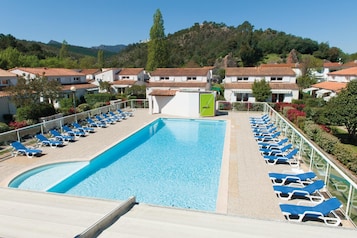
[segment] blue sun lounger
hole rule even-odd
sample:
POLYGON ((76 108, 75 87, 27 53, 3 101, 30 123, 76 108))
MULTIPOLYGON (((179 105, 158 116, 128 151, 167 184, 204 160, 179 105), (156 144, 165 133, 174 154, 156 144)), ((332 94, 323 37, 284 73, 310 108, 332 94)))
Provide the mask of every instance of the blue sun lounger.
POLYGON ((292 221, 296 221, 300 222, 308 220, 318 220, 316 219, 322 220, 325 224, 329 225, 336 226, 340 225, 341 221, 340 217, 334 211, 342 207, 341 202, 337 198, 333 197, 318 204, 313 206, 307 206, 291 204, 280 204, 280 208, 287 220, 292 221))
POLYGON ((259 149, 262 155, 277 156, 282 156, 286 155, 286 154, 289 150, 293 148, 293 145, 291 143, 279 148, 268 148, 270 149, 263 148, 259 149))
POLYGON ((78 130, 74 130, 73 128, 73 130, 67 126, 65 125, 63 125, 62 128, 65 133, 70 136, 82 137, 86 136, 86 133, 82 131, 78 130))
POLYGON ((48 138, 42 134, 36 134, 35 137, 37 138, 39 146, 50 146, 51 148, 55 148, 63 146, 63 141, 58 140, 54 138, 48 138))
POLYGON ((285 156, 273 156, 265 155, 263 156, 266 163, 272 165, 274 165, 280 163, 288 163, 292 166, 298 165, 299 163, 297 159, 295 159, 295 155, 299 154, 298 153, 298 149, 296 148, 292 150, 285 156))
POLYGON ((320 180, 318 180, 314 181, 314 182, 303 187, 297 187, 286 185, 274 185, 273 188, 275 193, 280 199, 289 200, 295 198, 306 198, 310 200, 312 202, 319 202, 323 201, 324 197, 318 191, 325 187, 325 185, 324 181, 320 180))
POLYGON ((29 158, 31 158, 34 156, 38 156, 42 154, 42 150, 34 148, 27 147, 22 144, 21 142, 17 141, 15 141, 10 144, 13 148, 12 154, 14 155, 12 156, 16 156, 19 154, 25 155, 29 158))
POLYGON ((280 133, 282 132, 278 131, 272 134, 268 135, 266 135, 254 136, 255 139, 259 142, 267 142, 274 141, 278 140, 278 137, 282 134, 280 133))
POLYGON ((67 142, 74 142, 75 140, 75 136, 66 135, 62 134, 56 130, 54 129, 52 130, 50 130, 50 134, 58 140, 60 141, 67 142))
POLYGON ((75 129, 76 127, 76 129, 85 133, 94 133, 95 131, 96 130, 92 127, 85 126, 81 126, 79 123, 75 122, 72 123, 72 124, 75 129))
POLYGON ((117 111, 119 114, 120 115, 128 117, 132 117, 134 115, 133 112, 129 111, 122 111, 121 109, 117 109, 117 111))
POLYGON ((275 141, 271 142, 258 142, 259 147, 262 148, 276 148, 282 146, 286 143, 288 142, 288 138, 284 138, 276 142, 275 141))
POLYGON ((276 173, 272 173, 274 172, 269 173, 269 177, 274 185, 282 185, 292 183, 296 183, 301 184, 303 185, 312 183, 315 178, 317 177, 315 173, 311 171, 312 172, 298 173, 300 174, 276 173))
POLYGON ((87 120, 89 126, 92 127, 97 127, 106 128, 107 126, 107 124, 103 122, 99 121, 95 121, 91 118, 87 118, 86 120, 87 120))
POLYGON ((116 122, 114 120, 105 118, 100 116, 101 115, 96 115, 95 117, 97 121, 102 122, 100 123, 111 124, 115 124, 116 122))

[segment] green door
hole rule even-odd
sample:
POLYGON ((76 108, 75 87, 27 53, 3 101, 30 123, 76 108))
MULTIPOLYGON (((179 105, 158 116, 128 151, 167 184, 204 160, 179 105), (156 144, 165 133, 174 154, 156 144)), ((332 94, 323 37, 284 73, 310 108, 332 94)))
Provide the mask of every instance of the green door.
POLYGON ((212 94, 200 94, 200 116, 215 116, 215 109, 214 105, 215 105, 214 95, 212 94))

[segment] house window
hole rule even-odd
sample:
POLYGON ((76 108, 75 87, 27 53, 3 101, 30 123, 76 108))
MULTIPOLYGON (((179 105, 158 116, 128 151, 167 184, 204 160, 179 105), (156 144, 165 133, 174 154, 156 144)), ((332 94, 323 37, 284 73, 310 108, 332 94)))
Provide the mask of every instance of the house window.
POLYGON ((187 80, 197 80, 197 78, 195 77, 187 77, 187 80))
POLYGON ((81 79, 78 77, 74 77, 74 81, 79 81, 81 79))
POLYGON ((128 76, 122 76, 122 79, 130 79, 130 77, 128 76))
POLYGON ((248 101, 248 93, 237 93, 236 96, 236 101, 239 102, 244 102, 248 101))
POLYGON ((281 77, 271 77, 271 81, 281 81, 284 79, 281 77))
POLYGON ((284 102, 284 99, 285 95, 283 94, 272 94, 272 102, 284 102))
POLYGON ((160 77, 160 80, 169 80, 169 77, 160 77))
POLYGON ((9 80, 5 79, 2 79, 1 81, 1 85, 8 85, 9 84, 9 80))
POLYGON ((248 77, 238 77, 237 80, 240 81, 248 81, 248 77))

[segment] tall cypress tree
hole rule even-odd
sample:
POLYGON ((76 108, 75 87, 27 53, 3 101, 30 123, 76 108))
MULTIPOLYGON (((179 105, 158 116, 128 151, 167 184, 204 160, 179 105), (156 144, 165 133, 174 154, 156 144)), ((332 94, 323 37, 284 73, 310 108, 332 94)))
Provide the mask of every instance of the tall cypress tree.
POLYGON ((150 30, 150 39, 148 43, 148 58, 146 66, 146 70, 151 71, 157 68, 162 67, 167 67, 168 55, 167 45, 166 41, 166 37, 164 31, 164 22, 162 16, 162 15, 159 9, 157 9, 155 15, 154 13, 153 21, 154 19, 153 25, 150 30))

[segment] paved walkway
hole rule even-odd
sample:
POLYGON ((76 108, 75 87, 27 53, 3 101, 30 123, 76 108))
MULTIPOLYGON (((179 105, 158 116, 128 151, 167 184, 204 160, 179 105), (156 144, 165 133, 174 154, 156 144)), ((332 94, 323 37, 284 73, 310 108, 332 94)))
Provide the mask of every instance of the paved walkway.
MULTIPOLYGON (((173 231, 176 237, 195 237, 199 236, 214 237, 223 233, 225 237, 235 237, 240 234, 245 235, 269 236, 269 232, 276 237, 276 230, 282 226, 286 229, 295 229, 287 224, 278 206, 280 200, 275 196, 268 175, 269 171, 284 170, 288 167, 266 165, 260 154, 249 125, 249 116, 260 116, 257 114, 232 112, 227 115, 211 118, 227 120, 227 131, 217 208, 217 212, 225 214, 198 213, 191 211, 163 208, 142 204, 137 205, 103 233, 100 237, 116 237, 124 233, 124 237, 173 237, 173 231), (255 226, 263 223, 267 233, 263 232, 257 232, 255 226), (202 221, 207 222, 203 226, 202 221)), ((120 203, 115 201, 105 201, 98 199, 88 199, 59 195, 2 188, 0 192, 0 237, 72 237, 86 229, 120 203)), ((87 161, 136 131, 155 119, 165 115, 149 115, 148 110, 140 109, 135 112, 135 116, 104 129, 98 128, 95 133, 83 138, 62 148, 54 148, 43 147, 44 155, 38 158, 29 159, 23 155, 0 162, 0 186, 6 187, 13 177, 31 168, 50 163, 68 161, 87 161)), ((345 238, 351 234, 356 235, 355 230, 339 229, 330 233, 318 223, 317 228, 299 225, 295 228, 305 232, 305 234, 316 235, 326 232, 325 237, 330 237, 334 234, 344 234, 345 238)), ((280 236, 298 237, 298 233, 294 234, 287 232, 280 236)))

